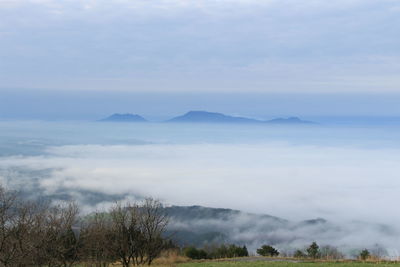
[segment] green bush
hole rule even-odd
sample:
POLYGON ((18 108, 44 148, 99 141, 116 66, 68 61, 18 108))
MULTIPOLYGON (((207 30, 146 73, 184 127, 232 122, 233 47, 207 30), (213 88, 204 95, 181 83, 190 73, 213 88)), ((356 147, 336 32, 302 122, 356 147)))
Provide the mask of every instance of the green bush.
POLYGON ((309 257, 314 259, 319 258, 320 254, 319 246, 318 246, 316 242, 313 242, 307 249, 307 253, 309 257))
POLYGON ((272 257, 277 256, 279 255, 279 251, 273 247, 269 245, 263 245, 261 248, 257 249, 257 254, 258 254, 262 256, 270 256, 272 257))
POLYGON ((363 249, 360 253, 359 256, 361 260, 366 260, 370 257, 370 253, 367 249, 363 249))
POLYGON ((198 249, 194 247, 188 247, 184 249, 184 255, 189 258, 192 259, 207 259, 208 257, 207 253, 202 249, 198 249))
POLYGON ((299 250, 296 250, 296 251, 293 256, 296 258, 305 258, 306 256, 306 255, 303 251, 299 250))
POLYGON ((207 249, 198 249, 194 247, 189 247, 185 248, 183 252, 185 256, 186 256, 192 259, 211 259, 226 258, 241 257, 245 257, 249 255, 248 252, 246 245, 242 247, 233 244, 226 246, 227 245, 222 245, 218 247, 211 247, 213 248, 208 247, 207 249))

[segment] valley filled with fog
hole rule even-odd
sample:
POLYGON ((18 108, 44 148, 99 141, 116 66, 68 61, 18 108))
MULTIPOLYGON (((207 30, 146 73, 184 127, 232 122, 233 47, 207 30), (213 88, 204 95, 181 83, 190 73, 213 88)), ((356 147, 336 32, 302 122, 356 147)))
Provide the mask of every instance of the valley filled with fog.
MULTIPOLYGON (((400 200, 399 190, 400 186, 400 127, 395 125, 366 125, 350 126, 325 124, 284 126, 278 125, 138 123, 66 122, 19 121, 1 121, 0 126, 0 180, 6 187, 18 190, 28 198, 47 197, 55 201, 74 199, 82 205, 84 213, 107 207, 116 201, 126 201, 148 197, 157 198, 167 205, 189 206, 193 205, 240 210, 242 214, 229 217, 233 241, 268 239, 300 246, 311 240, 317 240, 330 245, 355 247, 380 245, 386 248, 392 256, 397 253, 400 224, 400 216, 395 208, 400 200), (268 214, 292 222, 281 227, 272 226, 266 230, 265 226, 272 223, 264 218, 255 223, 250 214, 268 214), (329 223, 313 223, 302 225, 303 220, 322 218, 329 223)), ((228 219, 206 218, 202 220, 178 222, 175 224, 189 228, 195 223, 211 226, 216 229, 228 219)))

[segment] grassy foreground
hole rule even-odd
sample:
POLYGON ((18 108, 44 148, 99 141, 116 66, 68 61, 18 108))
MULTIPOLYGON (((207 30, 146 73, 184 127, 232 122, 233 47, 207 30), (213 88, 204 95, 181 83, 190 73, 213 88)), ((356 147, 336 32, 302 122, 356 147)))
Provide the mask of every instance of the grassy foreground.
POLYGON ((211 262, 200 262, 192 263, 194 262, 183 263, 176 265, 179 267, 240 267, 288 267, 386 267, 384 266, 393 267, 400 267, 400 263, 376 262, 314 262, 269 262, 265 261, 243 262, 211 262))

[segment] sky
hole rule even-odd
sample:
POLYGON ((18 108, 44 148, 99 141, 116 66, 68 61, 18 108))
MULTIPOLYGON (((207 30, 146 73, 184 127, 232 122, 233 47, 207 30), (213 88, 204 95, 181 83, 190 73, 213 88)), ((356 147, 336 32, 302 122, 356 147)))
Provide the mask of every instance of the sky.
POLYGON ((90 91, 102 92, 107 91, 208 93, 212 92, 271 93, 377 93, 399 93, 400 75, 399 45, 400 3, 395 0, 310 0, 306 1, 290 0, 151 0, 120 0, 116 1, 96 0, 0 0, 0 86, 1 90, 25 91, 31 89, 90 91))

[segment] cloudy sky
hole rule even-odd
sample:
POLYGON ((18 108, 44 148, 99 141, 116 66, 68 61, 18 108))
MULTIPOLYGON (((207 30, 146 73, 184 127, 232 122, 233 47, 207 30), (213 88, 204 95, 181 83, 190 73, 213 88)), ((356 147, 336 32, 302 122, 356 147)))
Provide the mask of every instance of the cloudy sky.
POLYGON ((200 91, 315 92, 395 92, 399 90, 400 78, 399 48, 400 2, 393 0, 313 0, 309 1, 287 0, 186 0, 120 0, 116 1, 94 0, 0 0, 0 82, 2 88, 32 88, 94 90, 165 91, 200 91))
POLYGON ((131 112, 156 117, 163 113, 166 118, 193 109, 203 109, 256 117, 268 116, 351 115, 400 115, 396 105, 400 100, 400 49, 400 2, 393 0, 256 0, 120 0, 116 1, 96 0, 0 0, 0 90, 4 105, 0 109, 1 118, 75 118, 95 119, 114 112, 131 112))

